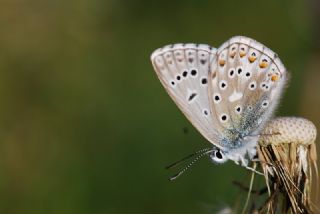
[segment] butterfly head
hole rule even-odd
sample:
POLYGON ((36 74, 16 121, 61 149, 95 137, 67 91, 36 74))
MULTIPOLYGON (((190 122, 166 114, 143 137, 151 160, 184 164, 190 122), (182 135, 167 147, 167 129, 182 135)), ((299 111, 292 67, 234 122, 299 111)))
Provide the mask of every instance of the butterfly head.
POLYGON ((218 147, 214 147, 212 150, 212 151, 209 155, 210 158, 214 163, 221 164, 227 161, 228 159, 224 152, 219 148, 218 147))

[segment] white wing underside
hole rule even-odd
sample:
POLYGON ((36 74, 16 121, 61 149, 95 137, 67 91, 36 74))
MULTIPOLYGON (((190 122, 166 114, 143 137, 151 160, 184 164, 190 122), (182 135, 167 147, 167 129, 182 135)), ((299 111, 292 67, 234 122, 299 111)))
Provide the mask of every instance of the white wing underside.
POLYGON ((161 82, 171 97, 188 119, 208 141, 220 148, 226 148, 229 150, 241 150, 238 154, 242 155, 246 149, 244 145, 239 145, 238 149, 236 145, 231 145, 232 140, 238 136, 234 132, 249 134, 258 134, 270 117, 277 104, 286 80, 286 72, 284 67, 276 54, 266 47, 254 40, 246 37, 237 36, 232 38, 226 42, 217 50, 207 45, 185 44, 176 44, 166 46, 153 52, 151 59, 152 63, 161 82), (223 138, 227 138, 227 143, 223 143, 223 138))
MULTIPOLYGON (((238 36, 232 38, 223 44, 217 51, 216 56, 210 65, 209 100, 211 110, 219 125, 218 132, 225 136, 230 129, 246 136, 251 135, 257 135, 263 128, 266 122, 270 119, 272 114, 280 99, 286 80, 286 70, 277 55, 271 50, 255 40, 246 37, 238 36), (219 101, 214 100, 218 95, 219 101)), ((229 135, 229 141, 234 140, 229 135)), ((237 135, 232 136, 237 138, 237 135)))
POLYGON ((185 115, 193 125, 209 142, 216 144, 218 136, 218 134, 215 130, 215 124, 210 109, 208 93, 208 82, 209 66, 216 53, 216 49, 207 45, 187 44, 175 44, 166 46, 153 52, 151 59, 155 70, 161 82, 171 97, 185 115))

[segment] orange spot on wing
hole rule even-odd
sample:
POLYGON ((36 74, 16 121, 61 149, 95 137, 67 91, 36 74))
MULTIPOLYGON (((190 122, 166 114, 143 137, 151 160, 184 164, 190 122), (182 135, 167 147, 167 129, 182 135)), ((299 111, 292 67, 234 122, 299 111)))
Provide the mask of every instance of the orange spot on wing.
POLYGON ((259 67, 262 68, 266 68, 268 65, 268 63, 263 61, 261 63, 260 61, 259 67))
POLYGON ((271 81, 275 82, 275 81, 279 80, 279 76, 275 75, 274 74, 271 78, 271 81))
POLYGON ((220 60, 219 61, 219 65, 222 66, 224 65, 226 61, 222 59, 220 60))
POLYGON ((256 57, 254 56, 249 56, 249 58, 248 58, 250 62, 251 63, 255 61, 256 59, 256 57))
POLYGON ((239 55, 241 58, 247 54, 244 52, 239 52, 239 55))

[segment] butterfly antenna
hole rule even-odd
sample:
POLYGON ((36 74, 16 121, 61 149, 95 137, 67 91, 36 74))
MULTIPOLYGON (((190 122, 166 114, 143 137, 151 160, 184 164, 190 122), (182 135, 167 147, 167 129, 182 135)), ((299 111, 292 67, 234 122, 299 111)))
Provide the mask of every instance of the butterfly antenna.
POLYGON ((176 179, 186 171, 195 163, 201 158, 205 156, 206 155, 207 155, 212 152, 212 150, 208 150, 208 151, 202 153, 194 159, 192 159, 194 160, 190 163, 184 168, 179 172, 173 176, 168 179, 171 181, 172 181, 176 179))
POLYGON ((201 154, 206 152, 211 149, 209 148, 204 148, 206 149, 202 149, 185 157, 165 167, 167 169, 169 169, 179 165, 186 160, 187 160, 194 156, 198 154, 201 154))

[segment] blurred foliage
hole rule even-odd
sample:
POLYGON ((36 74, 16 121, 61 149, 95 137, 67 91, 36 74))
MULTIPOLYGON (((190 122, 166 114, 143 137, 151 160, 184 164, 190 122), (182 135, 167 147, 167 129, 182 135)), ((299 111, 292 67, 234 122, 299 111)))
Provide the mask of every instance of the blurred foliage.
MULTIPOLYGON (((175 182, 168 182, 167 178, 172 172, 164 171, 164 166, 186 154, 209 145, 176 108, 160 84, 152 68, 149 57, 153 50, 167 44, 179 42, 206 43, 217 47, 233 35, 244 35, 254 38, 277 52, 292 75, 291 83, 283 99, 278 113, 284 115, 315 115, 319 125, 319 108, 314 108, 313 114, 305 107, 308 78, 317 84, 307 70, 310 57, 319 52, 315 34, 319 24, 315 19, 312 1, 295 0, 245 1, 215 1, 205 0, 196 2, 190 0, 164 1, 86 0, 53 1, 28 0, 1 0, 0 5, 0 121, 0 212, 16 214, 57 213, 212 213, 226 205, 234 205, 240 190, 230 183, 236 179, 247 183, 249 176, 247 171, 230 163, 218 166, 204 160, 175 182), (189 130, 186 134, 183 129, 189 130)), ((310 92, 319 96, 319 88, 310 92)), ((308 100, 314 103, 316 98, 312 97, 308 100)))

